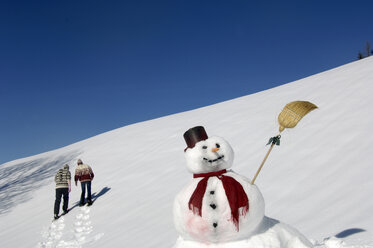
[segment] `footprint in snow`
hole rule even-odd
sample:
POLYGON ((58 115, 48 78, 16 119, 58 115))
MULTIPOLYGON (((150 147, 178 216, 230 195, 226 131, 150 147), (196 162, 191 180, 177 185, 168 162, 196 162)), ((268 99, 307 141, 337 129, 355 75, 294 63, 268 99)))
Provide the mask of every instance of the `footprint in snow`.
POLYGON ((47 230, 42 233, 43 237, 43 241, 39 243, 39 248, 82 248, 86 244, 94 242, 100 239, 103 235, 103 233, 98 234, 93 236, 91 234, 93 230, 92 222, 90 220, 90 208, 85 206, 80 208, 78 213, 76 214, 74 223, 73 234, 68 236, 72 237, 66 241, 61 239, 65 225, 63 217, 53 222, 47 230))
POLYGON ((40 242, 38 247, 45 248, 52 248, 57 247, 57 245, 63 234, 63 231, 65 227, 64 219, 62 216, 61 218, 57 220, 52 222, 50 226, 45 230, 42 231, 42 235, 43 241, 40 242))

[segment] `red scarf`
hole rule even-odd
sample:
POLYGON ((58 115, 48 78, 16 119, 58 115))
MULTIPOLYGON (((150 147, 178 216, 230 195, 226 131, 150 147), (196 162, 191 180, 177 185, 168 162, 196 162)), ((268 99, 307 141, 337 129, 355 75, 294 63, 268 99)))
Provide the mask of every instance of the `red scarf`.
POLYGON ((241 184, 237 182, 234 178, 223 175, 227 172, 225 169, 220 171, 207 173, 194 174, 194 178, 203 177, 203 178, 198 184, 189 201, 189 209, 193 211, 194 214, 197 214, 202 217, 202 205, 203 199, 207 186, 208 179, 211 177, 217 177, 221 180, 230 206, 232 219, 238 231, 239 229, 239 208, 243 207, 242 211, 242 215, 246 214, 249 208, 249 203, 248 198, 241 184))

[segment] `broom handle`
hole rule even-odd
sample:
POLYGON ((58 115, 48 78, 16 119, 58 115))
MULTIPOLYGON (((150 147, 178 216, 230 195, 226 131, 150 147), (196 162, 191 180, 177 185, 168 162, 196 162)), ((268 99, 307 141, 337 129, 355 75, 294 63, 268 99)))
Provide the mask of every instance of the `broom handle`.
POLYGON ((251 182, 252 186, 253 185, 255 181, 263 166, 269 155, 273 148, 275 144, 273 143, 272 143, 269 150, 268 151, 261 164, 254 177, 252 181, 251 182))

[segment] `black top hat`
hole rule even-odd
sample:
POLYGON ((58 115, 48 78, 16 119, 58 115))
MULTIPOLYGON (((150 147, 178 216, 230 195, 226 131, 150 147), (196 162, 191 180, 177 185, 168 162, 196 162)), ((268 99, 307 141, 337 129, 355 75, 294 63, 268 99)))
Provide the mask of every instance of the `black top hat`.
POLYGON ((190 129, 184 133, 184 138, 187 144, 187 148, 185 150, 188 148, 193 148, 197 142, 208 139, 208 137, 204 127, 200 126, 197 126, 190 129))

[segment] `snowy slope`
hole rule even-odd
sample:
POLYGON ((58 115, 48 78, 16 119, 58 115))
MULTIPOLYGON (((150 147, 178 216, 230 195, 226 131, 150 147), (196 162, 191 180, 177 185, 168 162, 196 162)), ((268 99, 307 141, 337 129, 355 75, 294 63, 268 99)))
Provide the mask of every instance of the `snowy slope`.
POLYGON ((182 136, 187 129, 197 125, 203 125, 210 136, 218 135, 229 141, 235 152, 235 161, 232 169, 252 179, 268 148, 265 144, 270 136, 276 135, 278 130, 277 117, 285 104, 295 100, 308 100, 320 107, 308 115, 293 129, 283 131, 281 147, 275 147, 256 182, 263 194, 266 202, 266 215, 291 225, 316 242, 323 242, 324 238, 333 237, 325 245, 329 247, 373 247, 373 194, 372 137, 373 118, 371 114, 373 107, 373 58, 368 58, 272 89, 199 109, 128 126, 105 133, 60 149, 0 165, 0 248, 25 247, 76 247, 172 247, 177 238, 172 219, 172 206, 174 197, 193 176, 186 171, 183 150, 186 146, 182 136), (54 197, 54 173, 67 162, 74 170, 77 157, 91 165, 95 173, 92 189, 96 196, 94 205, 90 209, 75 207, 81 188, 73 186, 70 196, 71 212, 59 221, 52 224, 54 197), (339 240, 345 240, 345 244, 339 244, 339 240))

